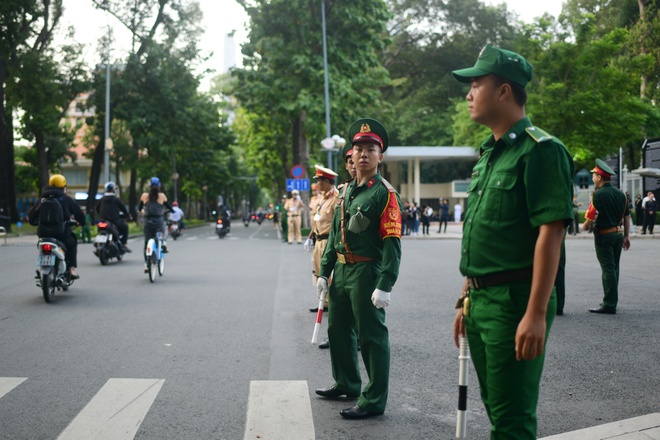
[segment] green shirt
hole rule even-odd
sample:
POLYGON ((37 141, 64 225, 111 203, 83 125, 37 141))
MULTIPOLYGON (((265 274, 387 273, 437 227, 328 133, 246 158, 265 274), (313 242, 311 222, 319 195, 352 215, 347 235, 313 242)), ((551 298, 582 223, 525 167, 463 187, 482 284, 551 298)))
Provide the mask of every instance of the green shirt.
POLYGON ((572 191, 573 162, 566 148, 558 139, 531 125, 529 118, 525 117, 519 121, 497 142, 492 135, 482 144, 480 157, 474 168, 468 191, 468 205, 464 222, 460 266, 460 271, 464 276, 477 277, 504 271, 532 268, 535 246, 541 225, 563 220, 568 224, 573 217, 572 191))
POLYGON ((598 190, 593 193, 593 207, 598 211, 598 216, 595 223, 598 230, 607 229, 621 225, 623 217, 630 215, 627 198, 623 192, 611 185, 611 183, 604 183, 598 190))
MULTIPOLYGON (((390 292, 398 276, 401 256, 401 205, 398 193, 389 191, 380 174, 376 174, 372 179, 358 186, 356 179, 348 183, 345 195, 344 210, 347 225, 350 218, 354 216, 359 211, 370 221, 365 230, 358 233, 351 232, 346 226, 345 234, 349 249, 352 254, 380 260, 381 270, 378 275, 377 288, 385 291, 390 292)), ((338 205, 335 211, 327 244, 321 262, 320 275, 327 278, 331 275, 337 260, 336 252, 347 253, 346 245, 343 241, 341 227, 342 208, 338 205)), ((342 187, 340 193, 340 199, 344 192, 342 187)))

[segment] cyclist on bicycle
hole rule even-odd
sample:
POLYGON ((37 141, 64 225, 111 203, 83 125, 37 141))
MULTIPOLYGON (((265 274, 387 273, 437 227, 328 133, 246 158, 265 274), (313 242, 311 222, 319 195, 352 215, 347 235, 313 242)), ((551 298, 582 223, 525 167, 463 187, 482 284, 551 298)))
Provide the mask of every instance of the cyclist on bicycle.
POLYGON ((167 229, 165 225, 164 217, 165 213, 163 209, 167 208, 170 212, 173 209, 164 193, 160 192, 161 184, 159 177, 152 177, 150 183, 150 191, 142 194, 140 200, 138 207, 138 212, 144 210, 144 236, 145 272, 147 272, 146 257, 146 247, 149 239, 155 237, 158 231, 162 233, 163 244, 162 249, 164 253, 168 252, 166 243, 167 235, 167 229))

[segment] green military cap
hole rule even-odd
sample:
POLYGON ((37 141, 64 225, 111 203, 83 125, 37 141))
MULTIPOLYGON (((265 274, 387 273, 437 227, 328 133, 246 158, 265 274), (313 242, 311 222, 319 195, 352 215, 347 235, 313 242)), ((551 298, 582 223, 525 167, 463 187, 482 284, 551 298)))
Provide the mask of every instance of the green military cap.
POLYGON ((352 156, 353 148, 353 147, 352 143, 347 143, 344 147, 342 152, 345 160, 346 163, 348 159, 348 158, 352 156))
POLYGON ((596 173, 604 177, 609 178, 616 174, 604 161, 600 159, 596 159, 596 166, 591 171, 592 173, 596 173))
MULTIPOLYGON (((389 145, 389 137, 387 132, 383 125, 378 120, 367 118, 362 118, 354 122, 350 127, 349 132, 349 136, 351 148, 353 144, 360 142, 371 142, 379 144, 381 148, 381 152, 385 152, 389 145)), ((344 151, 345 156, 348 151, 345 146, 344 151)))
POLYGON ((501 49, 486 45, 482 50, 474 67, 457 70, 452 72, 454 76, 457 80, 468 84, 474 78, 484 76, 492 73, 500 76, 524 87, 531 80, 533 69, 531 65, 525 58, 518 54, 507 50, 501 49))

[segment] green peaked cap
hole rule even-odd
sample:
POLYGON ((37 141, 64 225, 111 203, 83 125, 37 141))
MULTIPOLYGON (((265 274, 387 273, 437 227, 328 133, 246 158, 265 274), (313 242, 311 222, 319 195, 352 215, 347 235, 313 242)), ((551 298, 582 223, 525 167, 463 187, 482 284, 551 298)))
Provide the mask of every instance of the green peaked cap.
POLYGON ((474 78, 484 76, 492 73, 500 76, 522 86, 524 88, 531 79, 533 71, 532 65, 523 57, 517 53, 487 45, 481 51, 474 67, 452 71, 453 76, 460 82, 469 83, 474 78))
POLYGON ((352 147, 352 145, 358 142, 372 142, 380 144, 382 152, 386 151, 389 145, 389 136, 384 126, 378 120, 367 118, 361 118, 352 123, 349 129, 349 141, 344 149, 344 156, 352 147))

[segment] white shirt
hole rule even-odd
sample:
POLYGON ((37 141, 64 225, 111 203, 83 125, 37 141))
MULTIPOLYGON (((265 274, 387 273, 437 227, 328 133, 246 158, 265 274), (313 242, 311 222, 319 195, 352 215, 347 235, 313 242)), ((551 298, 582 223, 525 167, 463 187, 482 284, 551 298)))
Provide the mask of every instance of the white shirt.
POLYGON ((181 208, 177 207, 179 206, 173 206, 173 211, 169 213, 169 220, 172 221, 179 221, 183 218, 184 214, 184 213, 181 208))

